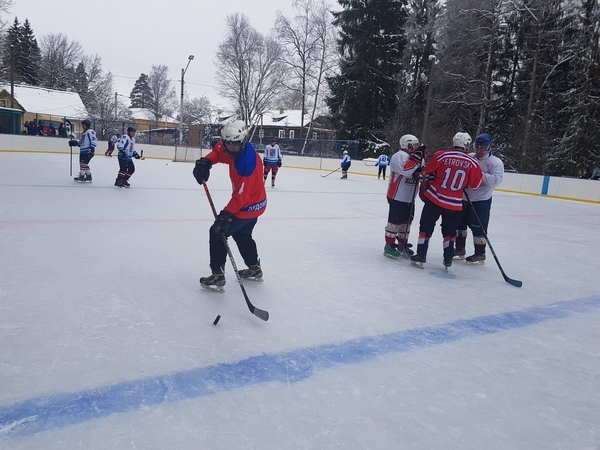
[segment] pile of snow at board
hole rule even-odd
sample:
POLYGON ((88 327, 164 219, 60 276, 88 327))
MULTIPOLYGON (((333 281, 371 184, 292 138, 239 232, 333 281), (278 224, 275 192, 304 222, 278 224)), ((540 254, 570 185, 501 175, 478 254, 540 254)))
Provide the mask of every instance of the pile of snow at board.
MULTIPOLYGON (((395 449, 476 450, 480 449, 543 450, 599 448, 600 360, 600 279, 597 274, 600 216, 599 205, 495 191, 488 236, 507 276, 524 281, 521 289, 506 283, 491 254, 483 266, 470 266, 458 259, 446 273, 439 225, 432 236, 424 270, 415 269, 407 258, 391 259, 382 255, 387 214, 386 184, 373 174, 320 177, 328 172, 285 167, 277 174, 277 189, 267 189, 268 204, 255 229, 263 282, 242 282, 250 302, 270 315, 266 322, 250 312, 229 259, 226 264, 224 293, 213 293, 199 287, 198 279, 208 271, 208 230, 215 220, 205 192, 192 176, 193 164, 151 159, 137 160, 132 189, 115 189, 116 158, 98 157, 92 160, 93 183, 73 184, 67 155, 1 152, 0 157, 0 355, 0 450, 208 448, 395 449)), ((227 166, 215 164, 208 185, 217 212, 232 196, 227 166)), ((422 202, 418 199, 408 242, 416 245, 422 202)), ((239 270, 247 269, 234 244, 230 247, 239 270)), ((474 245, 469 235, 467 251, 474 245)))

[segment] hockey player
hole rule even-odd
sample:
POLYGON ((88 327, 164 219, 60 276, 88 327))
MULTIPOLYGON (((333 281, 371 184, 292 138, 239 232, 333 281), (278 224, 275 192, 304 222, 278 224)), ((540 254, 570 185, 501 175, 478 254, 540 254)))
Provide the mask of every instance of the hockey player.
POLYGON ((271 186, 275 188, 275 180, 278 170, 282 164, 282 157, 280 148, 277 143, 275 139, 273 139, 270 144, 265 147, 263 159, 264 169, 263 178, 264 178, 263 182, 266 183, 270 170, 272 174, 271 177, 271 186))
POLYGON ((248 268, 239 271, 240 277, 262 282, 262 272, 256 244, 252 235, 258 217, 265 212, 267 201, 263 179, 261 158, 247 138, 247 129, 243 121, 235 121, 224 126, 221 132, 221 139, 206 156, 196 161, 193 174, 199 184, 205 183, 209 178, 211 168, 213 164, 224 163, 228 165, 233 190, 231 199, 218 215, 209 232, 209 245, 211 276, 199 278, 201 286, 208 289, 222 291, 226 282, 224 272, 227 250, 222 238, 230 236, 235 240, 241 256, 248 268))
POLYGON ((493 190, 503 181, 504 169, 503 162, 492 154, 491 146, 494 138, 489 134, 485 133, 477 136, 475 142, 475 152, 470 155, 477 158, 483 174, 483 179, 479 188, 475 190, 468 187, 464 190, 468 200, 463 200, 463 210, 457 233, 455 255, 463 259, 466 253, 465 249, 467 233, 467 226, 472 230, 475 251, 473 255, 466 257, 467 264, 485 264, 485 257, 487 228, 489 223, 493 190))
POLYGON ((351 159, 348 153, 348 151, 344 150, 343 153, 343 158, 341 163, 342 173, 341 179, 347 179, 347 172, 351 165, 351 159))
POLYGON ((422 269, 426 259, 430 239, 433 233, 437 220, 441 215, 442 219, 441 227, 443 238, 443 263, 447 271, 451 265, 454 254, 454 242, 459 221, 461 216, 463 191, 467 186, 477 190, 482 180, 483 176, 477 160, 465 153, 463 148, 457 146, 452 150, 443 150, 435 153, 424 168, 424 189, 422 196, 424 204, 420 219, 419 236, 416 255, 411 256, 411 264, 422 269))
POLYGON ((377 162, 376 164, 378 167, 378 178, 379 180, 381 176, 383 173, 383 178, 385 181, 386 177, 386 170, 388 165, 389 167, 390 163, 390 158, 384 153, 382 153, 379 157, 377 162))
POLYGON ((384 256, 396 259, 402 256, 408 259, 414 252, 409 248, 408 239, 411 225, 414 215, 415 200, 418 182, 417 174, 422 170, 422 162, 425 146, 419 147, 419 142, 417 136, 406 134, 399 139, 400 150, 391 157, 390 166, 390 177, 387 194, 387 201, 389 205, 388 220, 385 230, 385 239, 384 256))
POLYGON ((117 187, 121 187, 130 188, 130 185, 128 181, 135 171, 135 167, 132 158, 139 159, 141 157, 134 148, 135 144, 135 139, 136 129, 133 127, 128 127, 126 136, 124 134, 117 143, 118 154, 119 170, 114 186, 117 187))
POLYGON ((91 124, 90 120, 86 119, 81 122, 83 130, 84 130, 79 141, 73 139, 69 141, 69 146, 78 146, 80 149, 80 159, 79 157, 80 171, 79 176, 75 177, 73 181, 80 182, 93 182, 89 165, 90 160, 94 157, 95 149, 97 145, 97 139, 95 130, 91 129, 91 124))
POLYGON ((116 144, 120 139, 121 137, 121 133, 117 133, 111 137, 108 142, 108 148, 105 153, 105 156, 112 157, 112 154, 114 150, 116 144))

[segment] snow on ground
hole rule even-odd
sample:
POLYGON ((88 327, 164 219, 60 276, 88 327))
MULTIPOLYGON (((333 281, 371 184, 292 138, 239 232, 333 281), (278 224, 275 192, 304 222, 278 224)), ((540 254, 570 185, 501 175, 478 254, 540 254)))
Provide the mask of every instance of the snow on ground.
MULTIPOLYGON (((496 192, 493 203, 489 236, 507 276, 524 281, 520 289, 505 283, 490 253, 485 267, 455 262, 448 275, 443 271, 441 234, 437 226, 424 271, 382 256, 387 208, 384 180, 350 174, 348 181, 323 172, 282 167, 274 189, 268 188, 268 209, 254 230, 266 282, 244 284, 252 303, 271 314, 267 323, 251 315, 228 262, 225 294, 201 290, 197 278, 208 274, 208 229, 213 219, 204 191, 192 178, 192 164, 155 160, 138 161, 129 191, 112 187, 118 170, 117 159, 98 156, 91 161, 94 183, 82 185, 70 181, 68 155, 0 153, 0 449, 460 449, 600 449, 600 282, 598 271, 600 205, 496 192), (218 325, 211 324, 218 313, 222 317, 218 325)), ((215 165, 208 184, 218 210, 231 196, 226 168, 215 165)), ((410 242, 416 243, 418 225, 414 223, 410 242)), ((238 267, 244 263, 232 245, 238 267)))

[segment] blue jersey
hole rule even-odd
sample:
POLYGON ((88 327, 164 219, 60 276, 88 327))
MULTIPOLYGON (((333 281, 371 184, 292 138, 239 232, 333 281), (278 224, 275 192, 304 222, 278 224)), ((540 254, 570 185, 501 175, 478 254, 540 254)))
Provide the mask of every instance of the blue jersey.
POLYGON ((379 156, 377 163, 378 166, 383 167, 388 166, 390 162, 390 160, 388 156, 383 154, 379 156))

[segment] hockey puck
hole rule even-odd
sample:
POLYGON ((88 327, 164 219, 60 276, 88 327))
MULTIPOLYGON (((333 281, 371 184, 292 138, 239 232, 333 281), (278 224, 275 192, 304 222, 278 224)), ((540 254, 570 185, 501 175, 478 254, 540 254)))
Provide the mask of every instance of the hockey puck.
POLYGON ((217 315, 213 323, 213 325, 217 325, 217 324, 219 321, 221 317, 220 315, 217 315))

